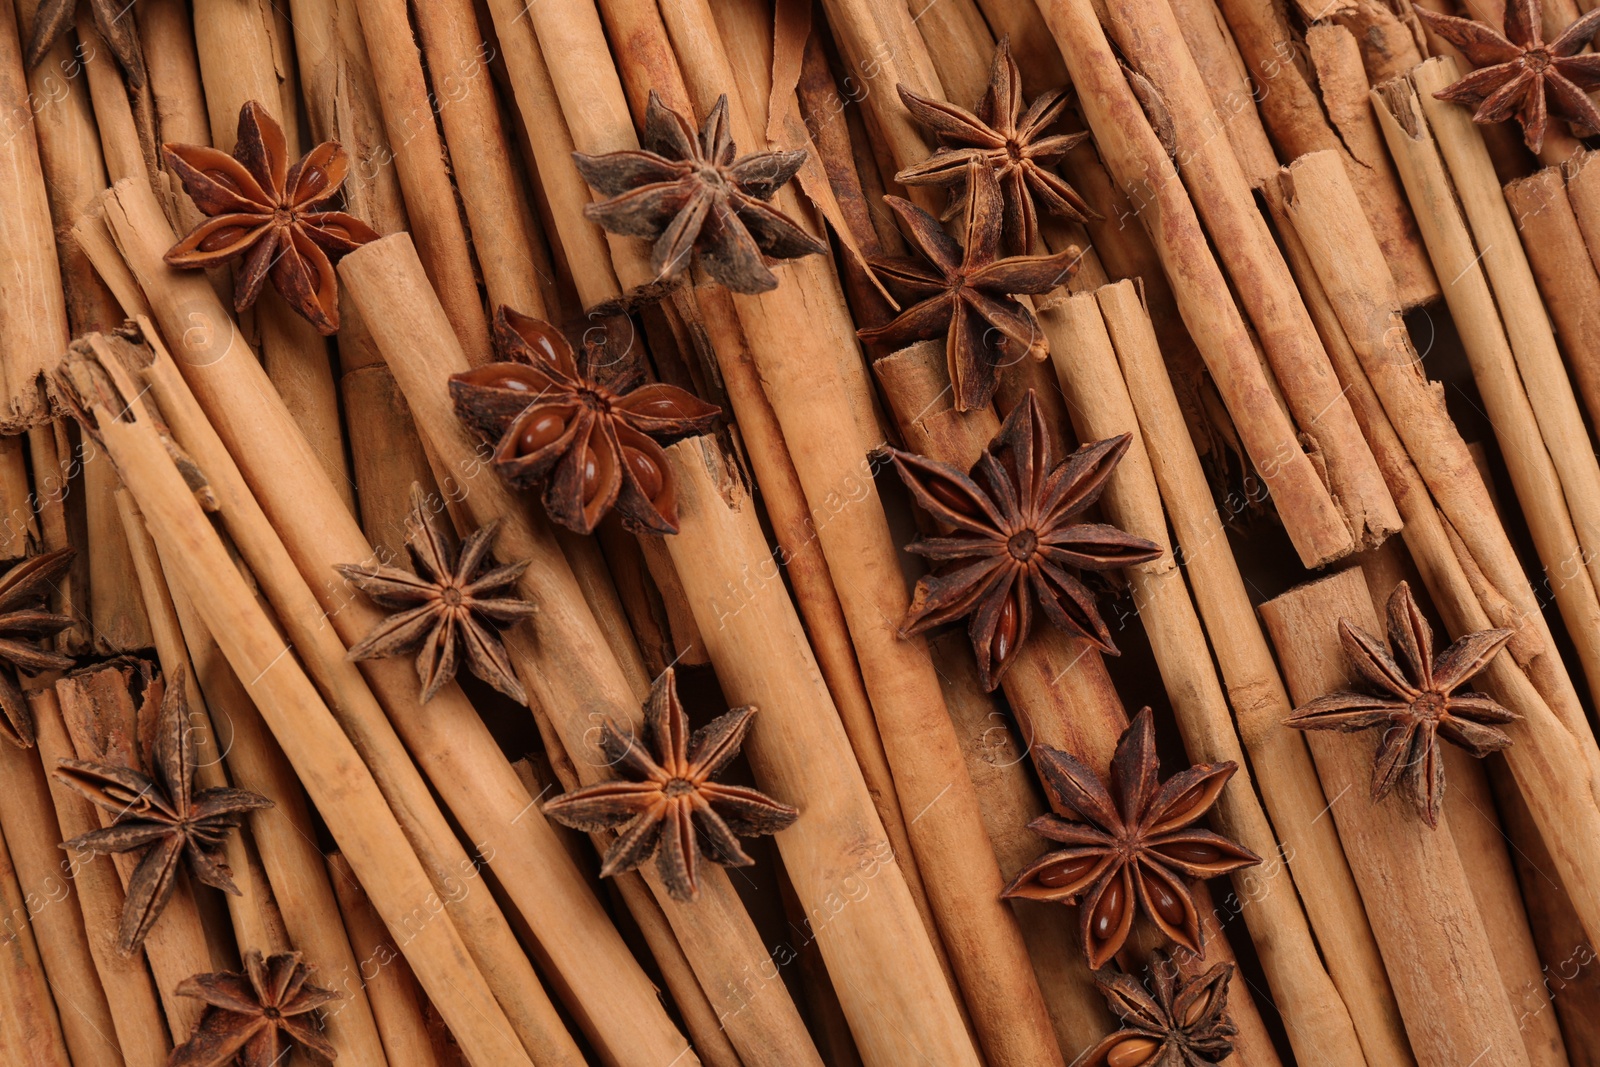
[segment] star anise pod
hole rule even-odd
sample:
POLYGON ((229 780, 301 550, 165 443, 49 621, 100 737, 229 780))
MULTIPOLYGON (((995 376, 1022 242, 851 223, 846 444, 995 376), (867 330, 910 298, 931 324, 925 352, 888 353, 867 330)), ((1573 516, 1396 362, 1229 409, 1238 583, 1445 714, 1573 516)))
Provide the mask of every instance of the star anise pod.
POLYGON ((1154 994, 1135 977, 1124 973, 1101 971, 1094 976, 1110 1006, 1123 1019, 1123 1028, 1102 1040, 1083 1061, 1083 1067, 1199 1067, 1224 1061, 1232 1052, 1236 1030, 1226 1013, 1228 989, 1235 965, 1221 962, 1197 977, 1185 979, 1167 955, 1157 952, 1151 965, 1154 994))
POLYGON ((46 611, 47 598, 72 565, 76 551, 69 547, 19 561, 0 580, 0 737, 20 747, 30 747, 34 741, 34 725, 30 709, 19 683, 19 674, 71 668, 73 659, 44 648, 43 642, 73 625, 71 617, 46 611))
POLYGON ((349 171, 349 157, 338 141, 323 142, 290 167, 284 131, 260 103, 249 101, 241 108, 236 145, 232 156, 212 147, 169 143, 164 146, 166 160, 200 211, 210 217, 165 254, 166 263, 185 268, 209 268, 243 257, 235 285, 234 308, 240 313, 254 304, 268 278, 290 306, 326 336, 339 329, 337 277, 328 254, 342 255, 381 236, 364 222, 346 212, 322 210, 338 193, 349 171))
POLYGON ((1344 690, 1320 698, 1296 710, 1285 724, 1302 730, 1319 729, 1350 732, 1378 728, 1383 730, 1378 746, 1371 795, 1378 802, 1399 783, 1430 827, 1437 827, 1444 789, 1444 767, 1437 737, 1442 736, 1480 759, 1513 743, 1495 724, 1509 723, 1522 717, 1485 695, 1454 691, 1485 668, 1513 634, 1509 628, 1468 633, 1435 658, 1432 628, 1419 610, 1408 583, 1400 582, 1387 602, 1389 639, 1404 661, 1404 668, 1385 647, 1383 641, 1342 619, 1338 622, 1340 641, 1351 664, 1380 695, 1344 690))
POLYGON ((1550 115, 1600 133, 1600 113, 1587 94, 1600 87, 1600 54, 1579 54, 1600 28, 1600 9, 1591 11, 1571 23, 1552 43, 1543 42, 1540 0, 1509 0, 1505 5, 1505 35, 1480 21, 1438 14, 1416 3, 1412 8, 1427 27, 1461 50, 1476 69, 1435 96, 1476 108, 1473 120, 1484 124, 1514 118, 1523 126, 1525 144, 1535 155, 1540 151, 1550 115))
POLYGON ((560 330, 549 323, 501 307, 494 330, 498 361, 451 377, 450 388, 458 416, 494 445, 493 465, 508 482, 521 489, 545 479, 544 505, 552 520, 576 532, 589 533, 614 506, 626 527, 640 533, 675 533, 677 529, 675 488, 665 452, 654 438, 686 435, 709 430, 720 409, 675 386, 643 382, 637 366, 603 383, 590 370, 597 350, 587 348, 581 362, 560 330))
POLYGON ((379 564, 337 565, 338 572, 379 605, 395 611, 349 650, 351 660, 377 659, 415 650, 423 704, 456 676, 462 654, 472 673, 519 703, 527 704, 526 694, 515 674, 498 631, 537 612, 536 606, 516 596, 514 586, 528 565, 528 560, 497 566, 489 554, 499 522, 480 527, 455 550, 450 539, 430 518, 430 504, 420 487, 413 482, 406 544, 417 573, 379 564))
POLYGON ((1054 255, 998 258, 1004 206, 996 176, 991 170, 969 162, 967 176, 965 249, 946 234, 936 218, 907 201, 890 195, 884 198, 900 217, 909 240, 921 257, 869 257, 869 262, 893 297, 910 306, 885 325, 857 331, 861 340, 898 346, 921 340, 945 337, 948 367, 958 410, 967 411, 988 405, 996 388, 998 367, 1026 356, 1041 359, 1048 354, 1048 343, 1031 310, 1014 298, 1014 294, 1040 294, 1062 285, 1076 272, 1082 252, 1074 246, 1054 255))
POLYGON ((229 868, 219 855, 223 839, 242 824, 244 812, 272 806, 272 801, 252 791, 228 788, 193 790, 197 756, 182 677, 171 679, 162 699, 154 746, 154 775, 130 767, 62 759, 53 776, 117 817, 111 826, 64 841, 62 848, 94 855, 143 850, 143 855, 128 882, 118 944, 124 954, 135 952, 170 900, 181 860, 186 860, 193 875, 203 883, 238 896, 229 868))
POLYGON ((323 1034, 318 1013, 323 1006, 339 998, 341 994, 308 983, 314 968, 304 963, 299 951, 266 956, 253 950, 244 956, 244 972, 218 972, 194 975, 178 985, 176 993, 203 1001, 207 1006, 188 1040, 173 1051, 167 1067, 224 1067, 238 1060, 246 1067, 279 1067, 290 1062, 295 1048, 316 1064, 331 1065, 338 1052, 323 1034))
POLYGON ((669 668, 653 683, 645 708, 645 732, 649 744, 607 721, 602 724, 600 744, 609 761, 627 777, 576 790, 549 801, 544 810, 561 824, 588 832, 620 827, 619 836, 606 853, 600 873, 604 878, 636 869, 654 854, 660 875, 674 900, 693 901, 699 892, 697 867, 700 857, 722 866, 749 866, 755 861, 743 851, 737 836, 774 834, 790 826, 800 813, 754 789, 710 781, 738 754, 756 712, 754 707, 734 708, 691 735, 687 716, 677 696, 674 669, 669 668))
POLYGON ((1069 570, 1105 571, 1158 558, 1159 546, 1109 525, 1074 521, 1097 501, 1131 439, 1128 434, 1084 446, 1058 465, 1032 389, 1014 410, 967 476, 951 465, 891 448, 886 451, 917 501, 950 534, 913 541, 907 549, 936 562, 935 571, 919 580, 900 635, 907 636, 970 615, 969 631, 985 690, 994 690, 1031 631, 1035 603, 1051 623, 1113 655, 1117 651, 1092 594, 1069 570))
POLYGON ((1199 917, 1184 877, 1206 879, 1261 862, 1252 851, 1195 825, 1213 805, 1238 766, 1230 761, 1192 767, 1161 783, 1151 712, 1145 707, 1119 741, 1110 770, 1109 785, 1070 754, 1042 745, 1036 761, 1050 797, 1079 818, 1047 814, 1033 820, 1028 828, 1068 847, 1051 851, 1019 872, 1002 896, 1045 901, 1081 901, 1082 940, 1091 968, 1100 968, 1120 950, 1130 933, 1135 911, 1141 909, 1167 937, 1198 955, 1203 954, 1199 917))
POLYGON ((610 199, 585 206, 585 215, 611 232, 655 240, 651 260, 659 282, 672 281, 688 266, 693 251, 711 278, 737 293, 759 293, 773 289, 779 283, 762 258, 788 259, 825 252, 828 247, 768 202, 805 162, 806 150, 764 151, 737 157, 728 118, 726 94, 719 97, 697 135, 690 120, 665 106, 653 89, 648 100, 642 149, 595 155, 574 152, 573 159, 586 182, 610 199))
MULTIPOLYGON (((145 69, 132 10, 134 0, 87 0, 96 30, 112 52, 124 72, 129 86, 138 90, 144 85, 145 69)), ((29 68, 36 67, 52 46, 74 23, 79 0, 42 0, 36 11, 24 59, 29 68)))
MULTIPOLYGON (((1079 222, 1099 217, 1075 189, 1052 169, 1074 147, 1088 136, 1088 132, 1046 135, 1065 110, 1071 94, 1070 86, 1045 92, 1024 109, 1020 71, 1011 54, 1008 36, 1002 38, 994 55, 989 88, 975 113, 952 103, 921 97, 902 85, 896 87, 911 116, 937 135, 942 147, 929 158, 896 174, 896 180, 905 185, 931 185, 957 188, 965 184, 968 166, 975 162, 995 175, 1004 196, 1003 248, 1010 255, 1028 255, 1036 245, 1039 209, 1079 222)), ((960 199, 953 199, 949 218, 960 206, 960 199)))

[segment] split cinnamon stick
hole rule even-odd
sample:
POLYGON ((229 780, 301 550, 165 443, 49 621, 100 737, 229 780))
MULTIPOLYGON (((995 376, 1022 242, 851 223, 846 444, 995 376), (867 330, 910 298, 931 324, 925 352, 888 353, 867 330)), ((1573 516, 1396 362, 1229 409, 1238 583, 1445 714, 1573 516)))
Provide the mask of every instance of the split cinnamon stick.
POLYGON ((8 918, 4 926, 5 936, 0 939, 0 993, 8 1007, 0 1020, 0 1043, 26 1067, 71 1067, 73 1060, 69 1055, 32 927, 27 923, 28 907, 8 852, 5 834, 0 830, 0 906, 8 918))

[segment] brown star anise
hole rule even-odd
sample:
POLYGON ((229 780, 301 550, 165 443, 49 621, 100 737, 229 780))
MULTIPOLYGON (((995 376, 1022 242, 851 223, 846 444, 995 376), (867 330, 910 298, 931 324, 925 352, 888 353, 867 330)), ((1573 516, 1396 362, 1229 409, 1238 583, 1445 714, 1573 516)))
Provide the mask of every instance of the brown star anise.
POLYGON ((664 105, 652 89, 648 101, 642 150, 620 151, 597 156, 574 152, 575 163, 587 183, 611 199, 585 206, 585 215, 612 232, 655 240, 651 262, 661 283, 677 278, 688 265, 693 250, 712 279, 737 292, 755 293, 773 290, 779 282, 763 261, 763 254, 781 260, 825 252, 828 247, 768 202, 805 162, 806 150, 764 151, 736 158, 725 95, 719 97, 697 135, 690 121, 664 105))
MULTIPOLYGON (((87 0, 96 30, 110 49, 125 73, 129 86, 138 90, 144 85, 145 71, 135 21, 132 15, 133 0, 87 0)), ((29 68, 36 66, 59 38, 74 24, 78 0, 42 0, 36 11, 24 59, 29 68)))
POLYGON ((1221 962, 1196 978, 1184 979, 1171 959, 1157 952, 1151 966, 1154 995, 1134 977, 1124 973, 1101 971, 1094 976, 1110 1006, 1123 1019, 1123 1028, 1102 1040, 1083 1061, 1083 1067, 1199 1067, 1224 1061, 1232 1052, 1236 1030, 1226 1013, 1228 989, 1235 965, 1221 962))
POLYGON ((1013 411, 967 476, 951 465, 893 449, 887 450, 899 474, 921 506, 952 533, 913 541, 907 549, 937 562, 937 570, 919 580, 900 634, 906 637, 970 614, 969 632, 985 689, 994 690, 1031 631, 1034 602, 1050 622, 1114 655, 1117 651, 1092 594, 1067 568, 1104 571, 1158 558, 1159 546, 1109 525, 1073 521, 1097 501, 1131 439, 1129 434, 1087 445, 1058 465, 1032 390, 1013 411))
POLYGON ((543 500, 551 519, 576 532, 589 533, 614 505, 625 526, 637 532, 676 533, 675 491, 665 452, 654 439, 707 431, 721 410, 676 387, 660 383, 640 384, 642 375, 635 366, 603 384, 590 371, 598 350, 587 348, 581 364, 562 332, 550 323, 501 307, 495 322, 495 346, 501 361, 451 376, 450 389, 458 416, 492 443, 494 466, 507 481, 521 489, 548 478, 543 500))
POLYGON ((526 693, 517 678, 497 631, 537 612, 536 606, 515 596, 514 586, 529 564, 526 560, 497 567, 489 552, 499 525, 495 522, 478 529, 456 551, 447 535, 430 519, 431 506, 420 486, 413 482, 406 543, 417 573, 379 564, 337 566, 338 572, 375 602, 395 611, 348 651, 351 659, 361 661, 417 651, 416 665, 421 685, 420 701, 424 703, 456 676, 462 651, 472 673, 519 703, 527 704, 526 693))
POLYGON ((167 1067, 223 1067, 238 1060, 246 1067, 279 1067, 290 1062, 295 1047, 313 1062, 329 1066, 337 1056, 336 1050, 324 1035, 316 1012, 341 994, 309 984, 312 969, 298 951, 264 956, 253 950, 244 956, 244 973, 220 972, 195 975, 178 984, 177 994, 203 1001, 207 1007, 188 1040, 173 1051, 167 1067))
POLYGON ((991 170, 969 162, 967 176, 965 249, 945 233, 937 219, 904 199, 889 196, 884 199, 898 213, 911 243, 921 252, 920 258, 875 257, 868 260, 894 298, 910 306, 885 325, 857 331, 863 341, 899 346, 922 340, 946 337, 947 362, 957 408, 963 412, 988 405, 996 388, 998 367, 1026 355, 1041 360, 1048 352, 1048 343, 1031 310, 1012 295, 1046 293, 1067 281, 1076 271, 1082 252, 1074 245, 1055 255, 997 258, 1004 208, 997 179, 991 170))
POLYGON ((1523 127, 1525 143, 1531 152, 1540 152, 1549 115, 1600 133, 1600 112, 1586 94, 1600 87, 1600 54, 1578 54, 1600 28, 1600 9, 1590 11, 1569 25, 1551 44, 1543 41, 1540 0, 1509 0, 1505 5, 1505 35, 1480 21, 1438 14, 1417 4, 1412 7, 1424 24, 1463 52, 1477 69, 1435 96, 1475 107, 1474 122, 1489 123, 1515 118, 1523 127))
POLYGON ((0 737, 20 747, 30 747, 34 741, 34 726, 30 708, 19 684, 18 673, 34 673, 47 670, 64 670, 72 667, 73 659, 42 647, 42 642, 73 625, 71 617, 45 611, 47 598, 72 565, 76 551, 69 547, 19 561, 0 580, 0 714, 0 737))
POLYGON ((1260 858, 1247 849, 1194 824, 1210 809, 1238 767, 1230 761, 1192 767, 1161 783, 1151 712, 1145 707, 1119 741, 1110 770, 1110 785, 1068 753, 1043 745, 1036 760, 1044 783, 1054 802, 1084 820, 1050 814, 1033 819, 1028 828, 1068 847, 1049 852, 1019 872, 1002 895, 1006 897, 1067 902, 1081 898, 1082 940, 1091 968, 1100 968, 1124 946, 1136 911, 1142 909, 1167 937, 1198 955, 1203 954, 1199 917, 1184 877, 1206 879, 1259 863, 1260 858))
POLYGON ((1399 583, 1387 602, 1388 636, 1404 661, 1404 667, 1387 651, 1382 640, 1340 619, 1339 638, 1351 665, 1382 695, 1343 691, 1324 696, 1296 710, 1285 724, 1296 728, 1353 731, 1382 728, 1371 791, 1374 802, 1385 797, 1399 782, 1430 827, 1437 827, 1444 788, 1444 768, 1437 739, 1441 735, 1478 758, 1511 745, 1511 738, 1491 724, 1509 723, 1522 717, 1485 695, 1453 692, 1488 665, 1513 634, 1509 628, 1478 631, 1463 636, 1436 658, 1433 654, 1433 634, 1406 581, 1399 583))
POLYGON ((241 108, 234 156, 206 146, 168 143, 164 147, 168 167, 179 177, 199 211, 210 217, 165 254, 166 263, 185 268, 208 268, 244 257, 235 285, 234 310, 241 312, 255 303, 267 278, 293 309, 327 336, 339 329, 337 277, 328 254, 344 254, 381 236, 364 222, 346 212, 321 210, 340 190, 349 169, 348 153, 337 141, 323 142, 290 167, 285 137, 281 127, 259 102, 249 101, 241 108))
MULTIPOLYGON (((942 147, 929 158, 896 174, 896 180, 906 185, 964 186, 968 165, 974 162, 994 173, 1004 194, 1003 242, 1006 253, 1025 256, 1036 246, 1039 208, 1078 222, 1100 217, 1072 187, 1051 169, 1088 133, 1044 135, 1065 111, 1072 90, 1065 86, 1042 94, 1024 111, 1021 77, 1006 36, 1001 39, 994 57, 989 88, 975 113, 953 104, 921 97, 901 85, 896 87, 910 114, 938 136, 942 147)), ((950 215, 959 209, 961 200, 952 201, 950 215)))
POLYGON ((710 781, 738 754, 756 711, 753 707, 734 708, 691 735, 686 714, 677 696, 674 670, 669 668, 653 683, 645 708, 645 731, 653 758, 644 741, 606 721, 602 724, 601 747, 610 761, 627 777, 576 790, 549 801, 544 810, 561 824, 588 832, 621 827, 618 837, 606 853, 600 874, 607 877, 634 870, 655 854, 660 875, 674 900, 693 901, 699 894, 697 867, 700 857, 722 866, 749 866, 755 861, 744 852, 736 836, 772 835, 790 826, 800 813, 754 789, 710 781))
POLYGON ((76 760, 61 760, 53 776, 117 817, 111 826, 86 833, 63 843, 66 850, 102 855, 143 849, 145 853, 128 881, 118 945, 124 954, 136 951, 170 900, 181 859, 186 859, 193 875, 206 884, 238 896, 228 865, 217 855, 226 836, 241 825, 244 812, 272 806, 271 800, 251 791, 227 788, 193 790, 197 756, 182 677, 168 683, 162 698, 154 746, 154 777, 134 768, 76 760))

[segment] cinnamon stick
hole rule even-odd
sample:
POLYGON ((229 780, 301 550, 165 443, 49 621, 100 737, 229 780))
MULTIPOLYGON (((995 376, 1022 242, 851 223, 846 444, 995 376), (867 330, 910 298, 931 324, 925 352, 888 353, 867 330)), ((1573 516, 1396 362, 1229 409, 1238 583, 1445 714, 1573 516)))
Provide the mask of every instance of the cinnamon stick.
POLYGON ((19 1062, 31 1067, 70 1067, 73 1061, 68 1052, 32 928, 26 921, 28 907, 7 849, 5 834, 0 830, 0 906, 8 918, 5 926, 6 936, 0 940, 0 996, 4 996, 7 1010, 0 1018, 0 1041, 19 1062))

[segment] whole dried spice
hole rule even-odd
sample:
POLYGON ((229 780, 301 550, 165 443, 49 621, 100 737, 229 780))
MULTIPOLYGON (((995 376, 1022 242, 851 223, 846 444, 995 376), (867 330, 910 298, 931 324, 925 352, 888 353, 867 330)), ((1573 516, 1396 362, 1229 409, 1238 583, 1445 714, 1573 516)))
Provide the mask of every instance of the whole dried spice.
POLYGON ((614 506, 626 528, 641 533, 676 533, 676 494, 665 452, 655 439, 708 431, 720 409, 675 386, 642 382, 642 372, 632 364, 604 383, 592 371, 599 349, 588 347, 581 362, 560 330, 549 323, 502 307, 496 317, 494 336, 499 361, 452 376, 449 386, 458 416, 494 445, 493 464, 511 485, 524 489, 544 480, 544 505, 552 520, 578 533, 589 533, 614 506))
POLYGON ((756 294, 774 289, 779 282, 762 258, 788 259, 825 252, 828 247, 768 202, 806 161, 805 149, 756 152, 738 158, 732 137, 726 95, 719 96, 697 135, 689 119, 666 107, 652 89, 647 106, 642 148, 599 155, 572 154, 585 181, 609 199, 585 206, 585 215, 611 232, 653 240, 652 263, 658 282, 668 282, 683 274, 694 252, 709 276, 732 291, 756 294))
POLYGON ((273 806, 269 799, 251 791, 228 788, 193 789, 196 760, 194 733, 181 676, 164 690, 155 737, 153 777, 136 768, 62 759, 53 776, 117 817, 111 826, 63 842, 63 849, 90 854, 109 854, 143 850, 143 856, 128 881, 117 944, 126 955, 139 947, 171 898, 181 859, 187 861, 191 873, 202 882, 236 896, 240 893, 219 854, 225 837, 240 826, 245 812, 273 806))
POLYGON ((1035 604, 1049 622, 1113 655, 1117 651, 1092 593, 1070 570, 1105 571, 1158 558, 1159 546, 1109 525, 1076 521, 1100 496, 1131 439, 1128 434, 1084 446, 1058 465, 1032 390, 1014 410, 967 475, 947 464, 894 449, 886 451, 920 506, 951 533, 913 541, 907 549, 934 561, 937 569, 919 580, 900 632, 903 638, 970 615, 969 631, 985 690, 994 690, 1030 634, 1035 604))
POLYGON ((169 143, 164 146, 166 160, 202 213, 210 217, 165 254, 166 263, 182 268, 207 268, 243 258, 235 283, 234 309, 240 313, 254 304, 268 278, 290 306, 326 336, 339 329, 337 276, 329 256, 346 254, 381 235, 352 214, 321 209, 338 194, 350 168, 347 151, 336 141, 323 142, 290 167, 283 130, 261 104, 250 100, 241 109, 235 150, 232 156, 212 147, 169 143))
POLYGON ((416 651, 422 703, 455 678, 462 655, 472 673, 520 703, 527 704, 526 693, 517 679, 498 631, 537 612, 534 605, 513 595, 514 586, 529 564, 525 561, 498 566, 488 554, 498 528, 497 521, 475 531, 456 551, 447 535, 429 519, 433 509, 419 485, 414 483, 411 490, 412 507, 407 518, 407 546, 417 573, 382 565, 338 565, 338 572, 378 604, 395 611, 348 651, 351 659, 361 661, 416 651))
POLYGON ((330 1065, 338 1053, 322 1032, 319 1010, 342 995, 308 983, 314 969, 303 962, 299 951, 266 956, 253 950, 244 956, 244 972, 216 972, 191 976, 176 987, 177 994, 203 1001, 207 1006, 189 1039, 172 1052, 167 1067, 223 1067, 238 1060, 245 1067, 277 1067, 289 1063, 296 1049, 314 1063, 330 1065))
MULTIPOLYGON (((124 72, 129 86, 135 89, 143 88, 145 78, 145 69, 133 12, 134 0, 87 0, 96 31, 111 51, 124 72)), ((79 0, 41 0, 34 15, 33 25, 23 59, 29 68, 37 66, 54 44, 74 23, 79 0)))
POLYGON ((1552 43, 1543 42, 1540 0, 1510 0, 1504 5, 1505 34, 1480 21, 1439 14, 1414 3, 1413 10, 1428 28, 1461 50, 1477 70, 1434 95, 1441 99, 1463 103, 1476 109, 1472 119, 1482 124, 1515 118, 1523 128, 1525 144, 1532 153, 1540 152, 1549 115, 1594 132, 1600 132, 1600 113, 1587 94, 1600 87, 1600 54, 1580 54, 1600 27, 1600 9, 1590 11, 1570 24, 1552 43))
POLYGON ((619 828, 619 836, 606 853, 601 870, 602 878, 629 872, 655 855, 660 875, 673 899, 689 902, 699 897, 698 862, 702 858, 724 866, 749 866, 755 861, 742 850, 737 836, 772 835, 790 826, 800 813, 754 789, 710 781, 737 756, 756 712, 753 707, 734 708, 690 735, 687 716, 677 696, 674 671, 669 667, 653 684, 645 706, 645 732, 652 755, 644 741, 606 721, 602 724, 600 744, 608 760, 626 777, 579 789, 548 801, 544 811, 561 824, 588 832, 619 828))
POLYGON ((1168 938, 1197 955, 1204 955, 1199 917, 1185 878, 1207 879, 1261 862, 1253 852, 1195 824, 1213 805, 1238 767, 1230 761, 1192 767, 1161 783, 1151 712, 1144 708, 1120 739, 1111 765, 1109 785, 1070 754, 1042 745, 1035 760, 1055 806, 1069 810, 1071 817, 1049 814, 1033 819, 1028 828, 1067 847, 1049 852, 1022 870, 1004 891, 1002 896, 1044 901, 1081 901, 1082 940, 1091 969, 1104 966, 1126 943, 1136 910, 1142 910, 1168 938))
POLYGON ((30 747, 34 741, 34 724, 29 706, 19 683, 19 675, 51 670, 66 670, 74 664, 72 658, 43 648, 43 642, 73 625, 71 617, 46 611, 47 599, 70 569, 76 553, 71 547, 24 559, 0 577, 0 738, 20 747, 30 747))
POLYGON ((1379 694, 1340 690, 1296 709, 1285 722, 1296 729, 1354 731, 1381 729, 1371 793, 1376 803, 1399 783, 1429 827, 1437 827, 1444 789, 1444 765, 1438 741, 1440 735, 1479 758, 1510 746, 1513 740, 1495 726, 1522 718, 1487 696, 1454 691, 1483 670, 1513 635, 1509 628, 1468 633, 1435 658, 1432 628, 1422 614, 1407 582, 1400 582, 1387 601, 1387 626, 1390 640, 1404 662, 1403 668, 1380 639, 1341 619, 1339 623, 1339 639, 1352 666, 1379 694))
MULTIPOLYGON (((1041 210, 1080 222, 1100 217, 1071 185, 1052 169, 1089 133, 1051 134, 1046 133, 1062 116, 1072 93, 1068 86, 1043 93, 1024 109, 1021 76, 1006 37, 1002 37, 994 55, 989 88, 974 112, 947 102, 921 97, 900 84, 898 93, 913 118, 937 135, 941 147, 930 158, 896 173, 896 180, 905 185, 929 185, 956 188, 966 185, 968 165, 975 163, 994 174, 1004 196, 1003 248, 1010 255, 1027 255, 1038 241, 1038 218, 1041 210)), ((954 198, 947 219, 960 207, 961 201, 954 198)))
POLYGON ((1083 1067, 1199 1067, 1224 1061, 1232 1052, 1236 1029, 1226 1014, 1228 989, 1235 965, 1221 962, 1195 978, 1185 979, 1169 957, 1157 952, 1151 963, 1153 992, 1131 975, 1118 972, 1099 971, 1094 977, 1111 1008, 1123 1021, 1123 1028, 1102 1040, 1083 1060, 1083 1067))
POLYGON ((890 195, 884 199, 899 216, 910 243, 921 253, 919 257, 871 257, 868 261, 890 293, 903 304, 911 305, 885 325, 858 331, 859 338, 870 343, 898 346, 921 340, 945 338, 948 368, 958 411, 967 411, 987 405, 996 391, 998 368, 1026 357, 1041 359, 1048 355, 1048 343, 1031 310, 1013 295, 1046 293, 1064 283, 1076 272, 1082 252, 1074 245, 1055 255, 998 258, 1005 209, 995 173, 975 163, 968 163, 965 248, 947 235, 936 218, 907 201, 890 195))

